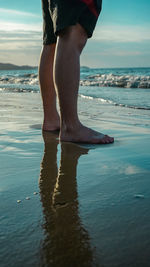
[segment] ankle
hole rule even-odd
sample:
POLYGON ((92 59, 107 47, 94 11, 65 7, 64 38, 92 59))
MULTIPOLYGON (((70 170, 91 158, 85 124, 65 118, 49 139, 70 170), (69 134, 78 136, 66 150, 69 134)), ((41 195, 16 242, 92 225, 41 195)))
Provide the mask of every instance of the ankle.
POLYGON ((59 114, 56 108, 51 108, 53 109, 50 108, 48 109, 44 109, 44 120, 54 119, 59 117, 59 114))
POLYGON ((60 129, 60 119, 58 113, 57 116, 53 117, 55 116, 51 117, 44 117, 43 126, 43 130, 49 131, 53 130, 57 130, 60 129))
POLYGON ((61 132, 64 133, 64 132, 69 133, 77 131, 81 126, 81 123, 78 119, 77 121, 73 121, 69 122, 68 120, 68 122, 64 121, 61 122, 61 132))

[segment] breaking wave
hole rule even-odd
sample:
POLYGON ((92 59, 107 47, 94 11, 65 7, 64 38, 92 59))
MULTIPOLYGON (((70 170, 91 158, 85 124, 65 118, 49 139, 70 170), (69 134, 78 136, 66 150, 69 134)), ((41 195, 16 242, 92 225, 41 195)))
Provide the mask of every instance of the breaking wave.
MULTIPOLYGON (((118 75, 111 73, 107 74, 98 74, 86 76, 85 80, 81 77, 80 85, 83 86, 91 86, 106 87, 110 87, 131 88, 140 88, 149 89, 150 87, 150 76, 140 75, 118 75)), ((0 84, 27 84, 32 86, 37 85, 38 85, 38 75, 32 73, 30 73, 18 76, 14 76, 8 75, 0 76, 0 84)))
POLYGON ((0 76, 0 84, 23 84, 34 85, 38 85, 38 76, 39 75, 35 74, 31 73, 33 74, 27 74, 16 76, 6 75, 0 76))
POLYGON ((92 86, 107 87, 134 88, 140 88, 149 89, 150 87, 150 76, 130 75, 116 75, 111 73, 109 74, 99 74, 87 76, 86 79, 82 80, 81 79, 80 85, 83 86, 92 86))

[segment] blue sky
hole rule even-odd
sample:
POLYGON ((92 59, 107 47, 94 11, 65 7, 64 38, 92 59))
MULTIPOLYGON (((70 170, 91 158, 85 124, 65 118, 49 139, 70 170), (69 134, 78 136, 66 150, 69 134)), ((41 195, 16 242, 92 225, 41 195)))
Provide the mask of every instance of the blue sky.
MULTIPOLYGON (((81 57, 81 65, 85 65, 91 67, 150 67, 150 18, 149 14, 150 6, 150 0, 103 0, 103 8, 96 27, 93 37, 88 42, 81 57)), ((42 22, 41 1, 35 0, 12 0, 0 0, 0 62, 10 62, 16 64, 22 65, 26 64, 31 65, 37 65, 39 60, 39 56, 42 44, 42 22)))

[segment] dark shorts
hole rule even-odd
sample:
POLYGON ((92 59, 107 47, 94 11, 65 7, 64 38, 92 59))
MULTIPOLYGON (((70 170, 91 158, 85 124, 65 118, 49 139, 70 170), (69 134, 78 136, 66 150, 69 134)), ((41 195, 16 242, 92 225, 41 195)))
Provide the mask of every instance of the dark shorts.
POLYGON ((42 0, 43 16, 43 44, 46 45, 54 43, 56 43, 57 37, 61 31, 70 26, 76 25, 78 23, 84 28, 87 33, 89 39, 91 37, 95 28, 98 17, 100 13, 102 4, 102 0, 42 0))

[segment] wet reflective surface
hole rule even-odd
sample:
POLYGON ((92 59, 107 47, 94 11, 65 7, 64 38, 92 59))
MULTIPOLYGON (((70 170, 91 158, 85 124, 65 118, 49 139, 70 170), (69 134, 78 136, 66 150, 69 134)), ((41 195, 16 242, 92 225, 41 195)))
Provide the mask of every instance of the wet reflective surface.
POLYGON ((82 147, 78 145, 69 143, 61 143, 61 155, 59 169, 57 166, 57 151, 58 141, 55 134, 45 133, 43 135, 45 145, 44 156, 41 165, 41 169, 39 182, 41 199, 43 208, 44 220, 43 229, 44 227, 45 238, 42 247, 41 261, 43 266, 92 266, 93 258, 93 252, 90 245, 90 238, 88 233, 82 224, 79 213, 79 207, 77 187, 77 165, 80 157, 88 153, 88 149, 82 147))
MULTIPOLYGON (((0 166, 1 170, 0 181, 0 263, 1 267, 44 266, 53 267, 57 266, 74 267, 82 266, 127 267, 149 267, 150 257, 150 229, 149 225, 150 219, 150 152, 149 129, 141 126, 127 126, 124 121, 121 126, 119 121, 114 126, 113 130, 117 137, 115 143, 109 146, 84 146, 66 143, 58 144, 58 134, 45 133, 42 138, 41 133, 41 128, 37 123, 39 119, 37 114, 34 125, 28 127, 29 116, 26 117, 27 126, 22 121, 22 117, 19 110, 16 115, 20 117, 19 125, 14 124, 14 116, 12 112, 12 119, 6 128, 6 123, 1 123, 0 144, 0 166)), ((29 104, 30 97, 26 96, 26 109, 29 104)), ((20 94, 19 100, 25 101, 20 94)), ((6 113, 3 120, 7 120, 6 113)), ((31 122, 34 116, 30 116, 31 122)))

